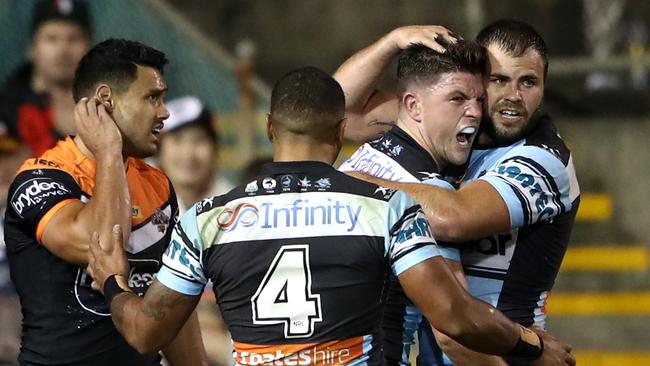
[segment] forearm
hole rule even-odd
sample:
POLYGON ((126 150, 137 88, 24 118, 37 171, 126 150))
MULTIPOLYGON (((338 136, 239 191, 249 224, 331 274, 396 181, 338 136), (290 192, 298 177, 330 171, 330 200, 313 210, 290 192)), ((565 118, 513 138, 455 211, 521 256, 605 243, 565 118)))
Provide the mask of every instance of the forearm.
POLYGON ((169 345, 162 349, 164 355, 171 366, 193 365, 202 366, 208 366, 208 361, 206 351, 203 342, 197 315, 195 310, 192 314, 178 334, 169 345))
POLYGON ((475 352, 463 346, 446 335, 444 333, 438 332, 434 329, 436 339, 443 352, 450 358, 454 365, 459 366, 471 366, 475 365, 490 366, 507 366, 506 362, 501 357, 475 352))
POLYGON ((132 347, 142 354, 151 353, 161 350, 172 341, 174 335, 170 332, 164 331, 156 332, 148 318, 159 318, 160 314, 153 312, 145 314, 141 308, 142 307, 143 299, 132 293, 123 293, 115 297, 111 303, 111 311, 113 322, 117 329, 132 347))
POLYGON ((346 104, 346 112, 359 113, 363 110, 368 101, 375 90, 375 85, 380 75, 399 51, 399 47, 393 38, 394 31, 381 38, 371 45, 360 51, 355 54, 343 63, 334 74, 334 78, 339 82, 345 94, 346 104))
POLYGON ((88 228, 88 238, 92 231, 97 231, 100 235, 100 241, 105 242, 111 239, 113 226, 119 224, 122 228, 125 246, 128 242, 131 230, 131 203, 126 174, 126 167, 121 152, 115 152, 97 158, 95 184, 93 195, 80 214, 85 216, 84 221, 88 228))
MULTIPOLYGON (((122 334, 129 344, 141 353, 149 353, 161 350, 172 342, 195 309, 199 296, 189 296, 170 290, 155 279, 143 299, 130 292, 122 293, 114 297, 111 303, 111 311, 113 322, 118 330, 122 334)), ((189 328, 190 332, 196 328, 189 328)))

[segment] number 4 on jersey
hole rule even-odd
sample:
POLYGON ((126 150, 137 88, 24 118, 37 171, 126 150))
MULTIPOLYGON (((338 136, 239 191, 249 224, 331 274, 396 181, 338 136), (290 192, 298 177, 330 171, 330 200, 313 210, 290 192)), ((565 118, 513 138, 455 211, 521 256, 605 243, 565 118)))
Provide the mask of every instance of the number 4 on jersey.
POLYGON ((311 336, 314 330, 314 323, 322 320, 320 295, 311 293, 312 282, 309 258, 309 245, 285 245, 280 248, 252 299, 253 324, 284 324, 284 338, 295 338, 311 336))

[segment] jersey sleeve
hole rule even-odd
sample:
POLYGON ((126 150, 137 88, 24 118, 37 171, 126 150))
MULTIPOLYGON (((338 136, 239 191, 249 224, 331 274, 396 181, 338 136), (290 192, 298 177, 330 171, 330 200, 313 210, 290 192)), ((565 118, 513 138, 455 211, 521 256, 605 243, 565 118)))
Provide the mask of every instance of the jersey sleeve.
POLYGON ((430 258, 441 255, 439 248, 437 246, 427 219, 424 213, 419 205, 403 192, 396 192, 389 201, 390 211, 388 221, 388 225, 389 231, 385 239, 387 246, 387 253, 390 265, 394 274, 398 276, 405 271, 414 266, 430 258))
POLYGON ((512 150, 493 170, 489 171, 480 179, 488 182, 498 191, 508 207, 511 227, 515 228, 533 224, 554 217, 571 209, 572 176, 575 177, 575 173, 553 154, 543 148, 532 146, 521 146, 512 150))
POLYGON ((49 219, 62 207, 69 203, 79 199, 81 195, 81 189, 76 181, 66 172, 56 169, 34 169, 20 172, 16 177, 10 187, 8 194, 8 203, 7 214, 12 215, 20 222, 24 229, 34 236, 40 243, 40 238, 49 219))
POLYGON ((180 221, 174 227, 170 243, 162 258, 163 265, 157 275, 157 280, 167 287, 173 290, 184 294, 193 296, 200 295, 207 283, 207 279, 204 273, 202 260, 203 258, 203 247, 202 240, 199 234, 196 217, 196 207, 195 205, 182 216, 180 221))

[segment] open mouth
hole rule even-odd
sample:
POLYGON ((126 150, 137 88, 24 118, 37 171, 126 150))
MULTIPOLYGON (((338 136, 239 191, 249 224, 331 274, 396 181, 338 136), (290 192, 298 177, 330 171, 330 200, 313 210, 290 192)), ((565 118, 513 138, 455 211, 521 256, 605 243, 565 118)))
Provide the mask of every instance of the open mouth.
POLYGON ((498 111, 498 113, 503 119, 508 120, 517 120, 523 117, 523 112, 519 110, 513 109, 502 109, 498 111))
POLYGON ((457 141, 463 146, 472 144, 471 143, 473 138, 477 131, 477 127, 472 126, 468 126, 468 127, 463 128, 456 136, 457 141))
POLYGON ((163 125, 161 124, 154 126, 154 128, 152 128, 151 132, 154 136, 158 136, 160 133, 163 127, 163 125))

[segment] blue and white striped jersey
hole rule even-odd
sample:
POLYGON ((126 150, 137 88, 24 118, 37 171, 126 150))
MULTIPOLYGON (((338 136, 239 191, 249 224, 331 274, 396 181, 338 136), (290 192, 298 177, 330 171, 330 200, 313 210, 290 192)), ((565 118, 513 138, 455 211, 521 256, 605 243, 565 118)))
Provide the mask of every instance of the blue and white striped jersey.
POLYGON ((544 308, 548 294, 552 287, 568 244, 579 202, 580 192, 570 151, 559 136, 549 117, 543 116, 528 136, 512 145, 485 149, 478 148, 473 151, 463 185, 478 179, 486 181, 497 190, 507 205, 510 216, 511 231, 468 243, 461 255, 471 293, 496 307, 512 320, 527 326, 535 325, 544 328, 546 316, 544 308))
POLYGON ((204 200, 186 213, 175 228, 171 243, 163 258, 163 267, 156 277, 165 286, 188 295, 199 295, 209 279, 213 282, 217 302, 234 341, 234 359, 239 364, 356 364, 381 364, 381 320, 385 282, 389 273, 396 276, 422 261, 440 255, 426 218, 418 205, 406 195, 352 178, 323 163, 315 162, 293 162, 268 164, 259 177, 225 195, 204 200))

